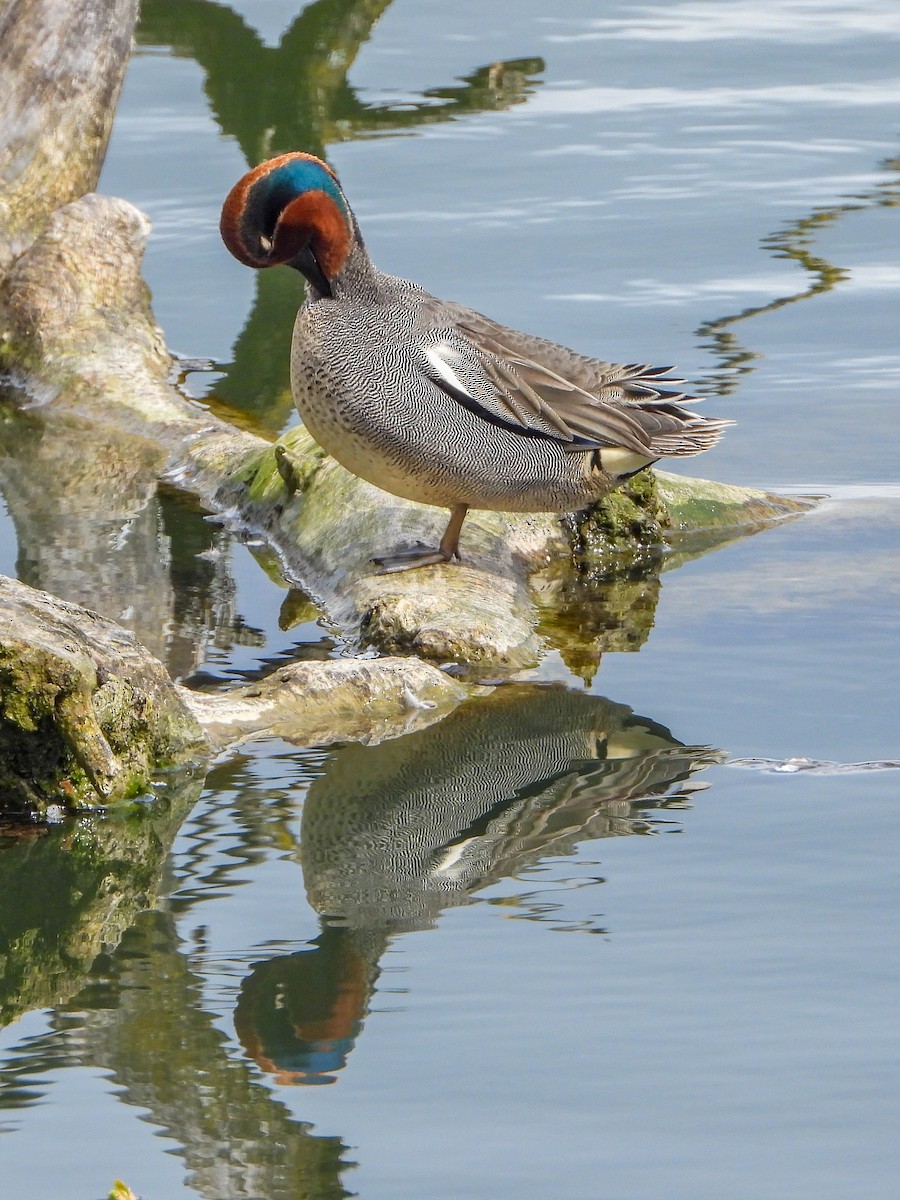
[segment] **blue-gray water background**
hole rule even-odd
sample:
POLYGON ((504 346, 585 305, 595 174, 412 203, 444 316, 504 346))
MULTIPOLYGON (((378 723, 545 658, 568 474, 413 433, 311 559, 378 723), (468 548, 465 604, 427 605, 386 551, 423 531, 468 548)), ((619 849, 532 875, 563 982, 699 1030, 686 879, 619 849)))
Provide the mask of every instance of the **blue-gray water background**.
MULTIPOLYGON (((0 1033, 1 1194, 96 1200, 119 1174, 146 1200, 235 1196, 612 1200, 889 1200, 898 1180, 898 777, 895 771, 785 775, 719 764, 580 835, 547 840, 464 895, 418 908, 384 865, 316 867, 323 811, 358 803, 362 825, 408 798, 436 808, 502 784, 507 760, 548 693, 508 689, 508 708, 494 730, 461 728, 439 773, 440 737, 412 749, 401 779, 395 755, 256 744, 216 766, 168 861, 163 898, 65 1006, 30 1013, 0 1033), (356 923, 328 904, 380 887, 356 923), (453 752, 473 775, 454 780, 453 752)), ((295 420, 286 391, 288 341, 299 281, 262 282, 227 256, 216 232, 221 199, 249 163, 290 147, 326 154, 339 171, 376 263, 503 320, 604 358, 674 363, 709 394, 708 410, 738 423, 695 470, 724 481, 831 494, 816 514, 720 550, 664 575, 651 634, 638 653, 606 653, 590 686, 603 725, 748 756, 858 762, 898 757, 900 282, 900 10, 894 0, 695 0, 642 4, 489 0, 362 2, 147 0, 100 187, 137 203, 155 223, 144 269, 171 349, 212 368, 186 372, 189 393, 272 434, 295 420)), ((168 495, 148 501, 169 551, 175 608, 158 627, 160 654, 187 680, 237 679, 287 656, 341 652, 314 619, 283 632, 277 622, 284 592, 249 552, 168 495), (195 563, 193 547, 216 563, 217 591, 195 563)), ((22 549, 8 520, 1 529, 0 570, 22 572, 22 549)), ((537 673, 582 695, 582 681, 554 654, 537 673)), ((486 830, 462 824, 443 867, 486 830)), ((108 614, 141 626, 141 593, 108 614)))

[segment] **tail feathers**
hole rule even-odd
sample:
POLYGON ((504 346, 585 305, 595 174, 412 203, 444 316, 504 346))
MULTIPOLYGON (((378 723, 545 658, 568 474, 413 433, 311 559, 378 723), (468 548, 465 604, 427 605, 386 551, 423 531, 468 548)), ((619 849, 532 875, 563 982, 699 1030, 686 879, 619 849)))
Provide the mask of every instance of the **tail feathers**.
POLYGON ((662 457, 685 457, 695 455, 710 449, 717 444, 725 430, 735 423, 730 419, 706 418, 683 410, 687 418, 678 428, 668 431, 662 431, 651 437, 650 445, 654 452, 662 457))
MULTIPOLYGON (((675 407, 684 404, 697 405, 706 399, 679 388, 687 382, 685 378, 670 376, 673 367, 652 367, 645 364, 628 364, 610 374, 607 384, 607 391, 615 387, 617 394, 613 398, 630 410, 639 409, 675 407)), ((600 398, 607 398, 606 394, 601 391, 600 398)))
POLYGON ((676 396, 660 392, 654 398, 630 403, 628 407, 629 414, 638 424, 654 457, 683 457, 702 453, 716 444, 726 429, 734 423, 730 419, 705 417, 678 403, 683 398, 693 403, 698 398, 689 396, 676 396))

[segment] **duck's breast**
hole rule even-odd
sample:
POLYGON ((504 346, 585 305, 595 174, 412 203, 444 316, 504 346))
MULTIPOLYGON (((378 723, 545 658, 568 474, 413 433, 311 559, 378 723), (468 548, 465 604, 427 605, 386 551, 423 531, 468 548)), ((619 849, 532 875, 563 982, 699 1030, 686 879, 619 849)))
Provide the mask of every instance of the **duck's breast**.
POLYGON ((605 489, 591 468, 589 453, 573 454, 551 439, 524 436, 479 417, 447 394, 422 372, 413 332, 414 318, 401 306, 364 306, 328 299, 301 308, 295 327, 291 363, 292 390, 299 412, 313 437, 348 470, 389 492, 416 501, 441 506, 465 503, 471 507, 513 511, 565 511, 580 508, 605 489))

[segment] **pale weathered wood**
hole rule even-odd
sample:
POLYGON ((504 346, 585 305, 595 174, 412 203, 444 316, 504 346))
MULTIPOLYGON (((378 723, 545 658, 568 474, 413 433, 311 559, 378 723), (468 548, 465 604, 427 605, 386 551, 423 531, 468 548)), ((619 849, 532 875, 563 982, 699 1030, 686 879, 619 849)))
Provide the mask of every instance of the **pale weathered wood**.
POLYGON ((119 94, 130 54, 139 0, 7 0, 0 8, 0 273, 1 278, 13 259, 28 246, 56 208, 94 188, 102 165, 119 94))
POLYGON ((291 664, 250 685, 210 694, 178 688, 179 696, 197 720, 213 749, 232 746, 255 736, 275 736, 303 746, 350 742, 375 744, 426 726, 443 717, 471 692, 447 674, 415 658, 384 657, 380 658, 347 658, 291 664))

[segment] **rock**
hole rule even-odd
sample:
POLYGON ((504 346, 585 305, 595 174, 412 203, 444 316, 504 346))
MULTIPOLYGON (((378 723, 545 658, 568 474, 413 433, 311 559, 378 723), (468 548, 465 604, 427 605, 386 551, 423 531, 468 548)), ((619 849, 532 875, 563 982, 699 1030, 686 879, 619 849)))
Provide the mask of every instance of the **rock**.
POLYGON ((206 741, 199 725, 176 691, 163 667, 125 630, 97 614, 59 600, 10 579, 0 578, 0 790, 4 808, 44 813, 49 802, 82 809, 121 800, 145 790, 155 770, 189 758, 206 741))

